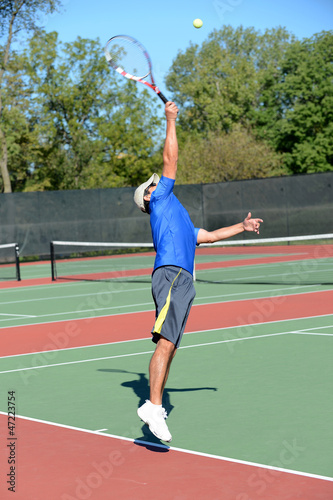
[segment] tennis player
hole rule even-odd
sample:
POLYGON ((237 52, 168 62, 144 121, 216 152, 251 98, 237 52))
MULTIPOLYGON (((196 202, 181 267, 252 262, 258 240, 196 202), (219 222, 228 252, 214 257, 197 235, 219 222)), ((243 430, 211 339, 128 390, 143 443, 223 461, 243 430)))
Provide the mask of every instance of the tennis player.
POLYGON ((152 277, 152 293, 156 309, 156 319, 152 332, 152 341, 157 344, 149 365, 150 398, 137 411, 138 415, 156 437, 169 443, 172 438, 165 420, 168 416, 162 405, 162 397, 172 361, 180 344, 187 320, 195 295, 195 289, 193 283, 193 270, 196 245, 220 241, 246 231, 253 231, 259 234, 259 227, 263 219, 253 219, 250 212, 243 222, 213 231, 207 231, 201 228, 195 228, 186 210, 173 193, 177 170, 178 152, 178 145, 176 133, 176 121, 178 109, 175 103, 169 102, 165 104, 166 127, 166 136, 163 154, 163 168, 161 178, 155 173, 144 183, 137 188, 134 195, 134 201, 141 210, 150 215, 150 223, 156 255, 152 277))

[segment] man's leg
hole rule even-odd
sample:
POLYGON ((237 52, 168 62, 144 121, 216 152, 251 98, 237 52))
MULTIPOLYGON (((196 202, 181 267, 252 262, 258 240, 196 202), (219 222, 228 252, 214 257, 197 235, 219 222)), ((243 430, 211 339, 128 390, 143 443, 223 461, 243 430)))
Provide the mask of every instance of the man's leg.
POLYGON ((177 350, 178 349, 175 349, 172 357, 169 362, 166 375, 164 381, 162 389, 162 397, 163 395, 164 389, 168 378, 171 365, 172 362, 174 357, 175 357, 177 350))
POLYGON ((168 442, 173 439, 165 422, 167 415, 162 405, 162 397, 165 384, 167 380, 172 360, 176 352, 176 348, 173 343, 161 336, 157 343, 154 354, 151 359, 149 368, 150 380, 150 400, 147 400, 137 411, 138 415, 142 421, 148 425, 151 432, 158 438, 168 442))
POLYGON ((155 351, 151 359, 149 367, 150 389, 150 402, 156 405, 161 405, 163 392, 168 376, 172 360, 176 353, 176 348, 174 344, 162 336, 161 337, 156 346, 155 351))

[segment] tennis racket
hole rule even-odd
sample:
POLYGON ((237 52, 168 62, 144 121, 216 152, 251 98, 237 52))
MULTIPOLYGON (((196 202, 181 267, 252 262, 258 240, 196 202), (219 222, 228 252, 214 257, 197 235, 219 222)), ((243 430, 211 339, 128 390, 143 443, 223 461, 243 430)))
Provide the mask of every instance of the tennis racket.
POLYGON ((152 64, 148 53, 141 43, 129 36, 125 35, 120 35, 110 38, 104 48, 105 56, 110 66, 117 72, 128 79, 140 82, 152 89, 160 98, 165 104, 169 101, 161 92, 155 83, 152 72, 152 64))

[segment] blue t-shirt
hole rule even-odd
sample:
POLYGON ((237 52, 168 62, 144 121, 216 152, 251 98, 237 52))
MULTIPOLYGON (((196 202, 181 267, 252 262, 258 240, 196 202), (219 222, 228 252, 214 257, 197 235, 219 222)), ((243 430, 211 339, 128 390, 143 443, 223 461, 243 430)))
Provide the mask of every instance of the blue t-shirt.
POLYGON ((150 221, 153 240, 156 256, 154 266, 154 270, 161 266, 170 265, 178 266, 193 274, 195 250, 199 228, 195 228, 186 209, 182 205, 173 193, 173 189, 175 180, 162 176, 155 190, 151 195, 150 204, 150 221))

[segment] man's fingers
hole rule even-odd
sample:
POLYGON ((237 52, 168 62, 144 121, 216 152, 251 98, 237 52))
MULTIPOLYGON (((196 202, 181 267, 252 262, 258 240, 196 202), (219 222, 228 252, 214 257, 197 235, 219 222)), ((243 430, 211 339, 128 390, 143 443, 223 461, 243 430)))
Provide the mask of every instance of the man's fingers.
POLYGON ((172 101, 168 101, 165 106, 166 110, 169 110, 174 109, 178 111, 177 105, 173 102, 172 101))

